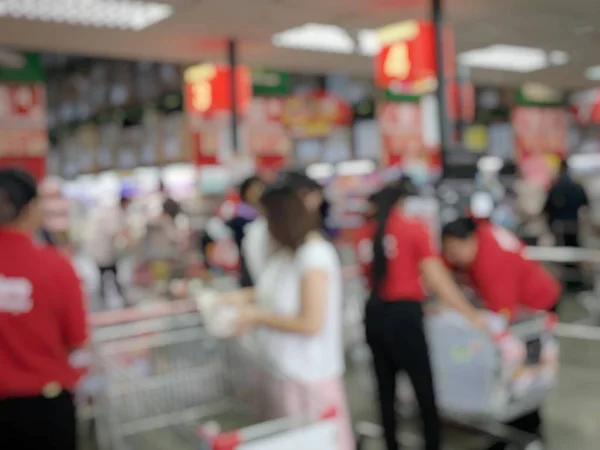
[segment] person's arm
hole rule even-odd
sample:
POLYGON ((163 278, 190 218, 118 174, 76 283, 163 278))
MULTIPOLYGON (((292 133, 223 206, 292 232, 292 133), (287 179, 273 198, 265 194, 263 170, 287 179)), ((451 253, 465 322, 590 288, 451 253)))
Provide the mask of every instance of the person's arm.
POLYGON ((433 246, 432 239, 427 229, 424 225, 416 231, 413 237, 415 256, 420 265, 420 269, 427 285, 433 293, 437 295, 441 301, 465 315, 469 321, 478 326, 483 326, 481 316, 479 312, 468 300, 454 280, 450 272, 443 261, 437 254, 433 246))
POLYGON ((86 303, 81 281, 70 262, 64 256, 56 254, 60 259, 55 266, 56 284, 60 291, 58 297, 60 315, 59 318, 64 344, 68 352, 72 352, 82 347, 87 343, 88 333, 86 303))
POLYGON ((219 302, 224 305, 229 305, 233 306, 240 307, 246 306, 254 302, 254 287, 248 287, 220 294, 219 302))
POLYGON ((451 274, 439 257, 429 257, 421 261, 421 271, 429 288, 438 296, 441 301, 465 315, 470 321, 479 324, 480 317, 479 312, 468 300, 454 280, 451 274))

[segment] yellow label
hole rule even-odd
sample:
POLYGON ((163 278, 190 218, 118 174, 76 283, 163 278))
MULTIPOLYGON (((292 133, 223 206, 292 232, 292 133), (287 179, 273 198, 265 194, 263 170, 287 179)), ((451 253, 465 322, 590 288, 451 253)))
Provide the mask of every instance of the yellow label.
POLYGON ((407 44, 403 42, 400 42, 392 45, 389 49, 384 62, 383 70, 385 75, 391 78, 397 78, 403 80, 407 78, 411 69, 411 64, 407 44))
POLYGON ((200 112, 205 112, 209 109, 212 104, 212 89, 210 83, 207 81, 200 81, 192 84, 192 102, 194 110, 200 112))

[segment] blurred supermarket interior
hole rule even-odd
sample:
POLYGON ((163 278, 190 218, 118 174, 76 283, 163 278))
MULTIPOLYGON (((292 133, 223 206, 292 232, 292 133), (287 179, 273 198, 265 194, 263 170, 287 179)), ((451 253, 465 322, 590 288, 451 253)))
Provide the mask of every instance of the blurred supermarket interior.
MULTIPOLYGON (((42 183, 46 229, 55 243, 71 254, 89 295, 90 320, 97 345, 135 336, 201 328, 191 295, 190 280, 202 279, 224 289, 236 285, 240 253, 224 222, 237 215, 240 182, 256 173, 268 181, 289 168, 303 172, 324 186, 328 217, 345 268, 344 341, 348 361, 346 383, 354 424, 365 439, 365 450, 384 449, 377 427, 376 398, 362 332, 362 313, 366 292, 354 269, 353 231, 363 223, 367 196, 399 173, 410 175, 424 200, 417 207, 435 230, 467 211, 474 191, 487 191, 494 200, 493 221, 515 232, 533 248, 532 253, 562 278, 565 287, 559 310, 560 367, 557 384, 544 402, 547 450, 597 450, 600 439, 600 291, 600 243, 596 231, 600 221, 600 8, 595 0, 328 0, 301 2, 279 0, 0 0, 0 167, 23 166, 42 183), (570 176, 583 185, 590 200, 590 221, 577 223, 580 249, 556 240, 542 214, 547 192, 563 160, 568 162, 570 176), (119 248, 114 270, 99 272, 96 259, 105 241, 98 241, 124 194, 128 200, 125 219, 131 236, 119 248), (177 238, 154 235, 153 220, 161 215, 165 197, 177 202, 174 224, 177 238), (206 252, 201 239, 210 234, 211 250, 206 252)), ((180 436, 180 424, 146 425, 147 437, 118 446, 111 431, 94 424, 94 410, 87 398, 80 406, 82 448, 186 450, 199 447, 180 436)), ((448 424, 445 448, 456 450, 484 449, 495 433, 448 424)), ((422 448, 418 430, 410 417, 401 432, 405 448, 422 448)), ((128 360, 134 367, 145 353, 140 351, 128 360)), ((179 382, 194 385, 194 377, 179 382)))

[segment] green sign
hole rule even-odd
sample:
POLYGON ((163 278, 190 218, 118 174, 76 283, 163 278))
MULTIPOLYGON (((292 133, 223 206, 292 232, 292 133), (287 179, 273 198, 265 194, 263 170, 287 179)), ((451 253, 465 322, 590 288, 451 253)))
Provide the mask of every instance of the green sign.
POLYGON ((419 102, 421 97, 420 95, 407 93, 398 91, 395 91, 391 89, 386 89, 384 92, 384 99, 389 102, 419 102))
POLYGON ((15 82, 30 83, 44 81, 44 76, 42 64, 41 55, 36 53, 7 52, 0 54, 0 81, 9 82, 15 82))
POLYGON ((289 73, 266 70, 253 70, 252 75, 253 95, 258 96, 285 96, 291 93, 290 84, 291 86, 289 73))
POLYGON ((538 83, 527 83, 517 90, 517 103, 522 106, 543 107, 557 107, 566 106, 567 102, 567 97, 563 91, 538 83))

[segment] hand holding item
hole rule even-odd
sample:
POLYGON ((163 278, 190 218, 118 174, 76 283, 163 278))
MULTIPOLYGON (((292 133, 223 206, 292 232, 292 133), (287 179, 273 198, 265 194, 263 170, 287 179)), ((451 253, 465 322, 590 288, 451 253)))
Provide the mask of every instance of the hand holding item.
POLYGON ((236 334, 237 326, 237 318, 240 312, 237 307, 222 301, 223 296, 219 296, 215 290, 205 289, 196 295, 196 300, 199 311, 203 319, 205 327, 209 334, 219 338, 229 338, 236 334))

